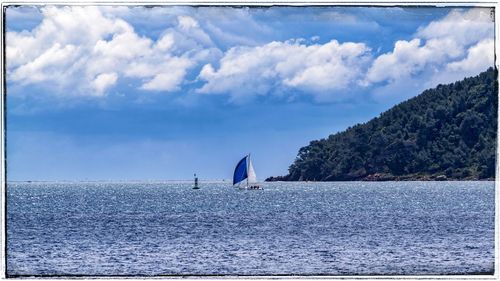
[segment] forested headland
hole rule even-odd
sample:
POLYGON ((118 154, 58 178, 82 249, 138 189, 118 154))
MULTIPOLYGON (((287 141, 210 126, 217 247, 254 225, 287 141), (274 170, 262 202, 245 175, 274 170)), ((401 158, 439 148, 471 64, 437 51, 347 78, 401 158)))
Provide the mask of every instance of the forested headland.
POLYGON ((472 180, 491 179, 495 178, 498 92, 497 71, 491 68, 477 76, 446 85, 439 85, 435 88, 426 90, 419 95, 395 106, 366 123, 357 125, 323 139, 311 141, 310 144, 300 149, 294 163, 290 166, 288 175, 269 178, 265 181, 336 181, 359 180, 472 180))

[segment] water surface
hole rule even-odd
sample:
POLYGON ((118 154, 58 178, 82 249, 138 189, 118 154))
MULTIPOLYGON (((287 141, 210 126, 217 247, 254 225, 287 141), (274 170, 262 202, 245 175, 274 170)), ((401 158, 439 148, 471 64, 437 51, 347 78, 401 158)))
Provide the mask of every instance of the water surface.
POLYGON ((201 183, 201 190, 193 190, 191 183, 41 183, 9 183, 7 189, 7 272, 10 276, 25 275, 272 275, 330 275, 407 274, 416 275, 493 273, 494 264, 494 182, 343 182, 321 183, 265 183, 265 190, 238 190, 225 183, 201 183))

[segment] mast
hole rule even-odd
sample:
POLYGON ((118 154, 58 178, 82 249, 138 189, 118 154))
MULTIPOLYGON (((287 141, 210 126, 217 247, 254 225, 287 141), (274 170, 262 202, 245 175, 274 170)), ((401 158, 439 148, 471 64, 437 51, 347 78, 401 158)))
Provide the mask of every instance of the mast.
POLYGON ((250 152, 247 156, 247 160, 248 160, 246 164, 247 165, 246 169, 247 171, 246 186, 248 190, 249 184, 248 173, 249 169, 250 157, 250 152))

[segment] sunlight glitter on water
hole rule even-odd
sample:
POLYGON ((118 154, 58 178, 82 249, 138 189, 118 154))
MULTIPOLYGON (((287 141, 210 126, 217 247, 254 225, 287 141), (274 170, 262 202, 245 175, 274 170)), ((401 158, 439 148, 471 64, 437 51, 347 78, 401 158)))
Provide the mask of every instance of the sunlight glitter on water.
POLYGON ((348 182, 310 183, 264 183, 264 190, 253 191, 237 190, 224 183, 201 183, 201 190, 192 190, 192 183, 9 183, 7 191, 8 198, 7 229, 7 270, 9 275, 201 275, 219 274, 230 275, 320 274, 337 275, 368 274, 447 274, 492 272, 494 259, 494 182, 348 182))

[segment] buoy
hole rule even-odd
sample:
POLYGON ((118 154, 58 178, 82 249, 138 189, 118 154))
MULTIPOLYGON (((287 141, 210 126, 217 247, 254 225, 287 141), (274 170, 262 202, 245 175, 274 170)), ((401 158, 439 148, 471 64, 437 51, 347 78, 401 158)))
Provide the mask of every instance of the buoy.
POLYGON ((193 189, 199 189, 198 183, 198 179, 195 173, 194 175, 194 185, 193 189))

